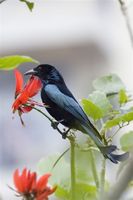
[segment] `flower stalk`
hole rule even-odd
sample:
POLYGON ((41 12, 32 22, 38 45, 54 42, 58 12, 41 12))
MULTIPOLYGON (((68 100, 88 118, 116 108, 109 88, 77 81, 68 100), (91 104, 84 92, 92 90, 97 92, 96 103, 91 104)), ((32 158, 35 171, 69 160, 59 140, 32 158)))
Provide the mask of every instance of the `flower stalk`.
POLYGON ((75 140, 74 136, 72 136, 68 137, 68 138, 70 142, 70 166, 71 170, 70 168, 71 172, 71 200, 76 200, 76 195, 75 197, 76 191, 76 172, 75 161, 76 163, 75 158, 75 140))
POLYGON ((105 180, 106 166, 106 159, 104 158, 103 157, 102 166, 100 177, 100 200, 102 200, 104 196, 105 188, 105 180))
POLYGON ((92 150, 91 149, 89 150, 90 154, 90 160, 92 171, 92 172, 94 179, 97 189, 98 191, 99 187, 99 179, 96 166, 95 161, 94 155, 92 150))

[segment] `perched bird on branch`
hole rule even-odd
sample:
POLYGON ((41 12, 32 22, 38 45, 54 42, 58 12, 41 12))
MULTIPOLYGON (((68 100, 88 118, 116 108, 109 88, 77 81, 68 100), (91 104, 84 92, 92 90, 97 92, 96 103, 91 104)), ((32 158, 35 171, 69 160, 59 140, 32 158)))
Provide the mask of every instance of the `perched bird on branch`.
MULTIPOLYGON (((62 124, 70 129, 76 129, 86 134, 88 134, 95 143, 100 150, 104 157, 110 159, 113 163, 117 163, 120 161, 124 160, 128 157, 128 153, 120 154, 122 155, 113 154, 112 152, 116 150, 118 148, 114 145, 107 146, 102 142, 102 138, 98 131, 90 121, 84 111, 66 85, 64 80, 62 76, 57 69, 53 66, 46 64, 41 64, 35 68, 25 73, 25 75, 33 75, 39 77, 42 82, 41 97, 44 104, 49 105, 45 108, 53 118, 57 120, 57 123, 61 123, 62 124)), ((65 137, 64 134, 63 137, 65 137)))

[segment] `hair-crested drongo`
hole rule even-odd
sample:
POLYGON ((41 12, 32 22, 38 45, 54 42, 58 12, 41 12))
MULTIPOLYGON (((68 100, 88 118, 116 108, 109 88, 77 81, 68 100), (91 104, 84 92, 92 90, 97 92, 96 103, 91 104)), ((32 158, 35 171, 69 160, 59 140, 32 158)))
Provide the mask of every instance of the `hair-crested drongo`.
POLYGON ((63 125, 69 128, 73 129, 73 128, 81 131, 86 134, 88 134, 95 143, 100 150, 104 156, 106 158, 110 159, 113 163, 117 163, 120 161, 124 160, 128 157, 128 153, 124 153, 120 155, 118 155, 113 153, 111 153, 117 149, 118 148, 114 145, 107 146, 102 142, 102 138, 98 131, 90 121, 84 111, 66 85, 62 76, 57 69, 53 66, 46 64, 41 64, 35 68, 25 73, 25 75, 33 75, 39 77, 42 82, 42 84, 41 97, 44 104, 49 105, 46 108, 50 115, 63 125))

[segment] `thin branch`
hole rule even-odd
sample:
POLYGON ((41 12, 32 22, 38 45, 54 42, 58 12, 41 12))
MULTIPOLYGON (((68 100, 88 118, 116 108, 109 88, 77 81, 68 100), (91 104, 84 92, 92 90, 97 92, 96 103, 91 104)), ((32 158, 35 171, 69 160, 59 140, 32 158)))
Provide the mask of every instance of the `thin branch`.
MULTIPOLYGON (((53 125, 54 123, 53 118, 52 120, 49 116, 39 109, 33 106, 29 106, 33 108, 31 109, 33 109, 37 111, 47 118, 51 123, 51 126, 53 127, 52 123, 53 125)), ((58 127, 59 126, 54 127, 54 129, 56 129, 63 137, 64 134, 65 133, 61 131, 58 127)), ((66 135, 66 137, 67 137, 67 136, 66 135)))
POLYGON ((121 10, 125 19, 127 28, 130 38, 132 47, 133 47, 133 32, 130 21, 127 9, 126 5, 124 0, 118 0, 119 4, 120 4, 121 10))
POLYGON ((130 160, 126 163, 128 163, 127 165, 124 169, 122 174, 116 184, 114 185, 110 191, 110 193, 108 194, 108 198, 106 195, 106 199, 109 200, 119 200, 128 186, 129 182, 132 181, 133 177, 133 155, 132 153, 130 160))
POLYGON ((111 142, 114 137, 123 127, 120 127, 119 125, 119 127, 107 140, 108 143, 111 142))
POLYGON ((1 0, 0 3, 1 4, 7 0, 1 0))
POLYGON ((100 176, 100 198, 98 199, 102 200, 105 192, 105 180, 106 166, 106 160, 104 157, 102 163, 102 168, 100 176))
POLYGON ((67 148, 58 158, 55 162, 52 167, 53 170, 57 164, 61 159, 70 149, 71 148, 67 148))
POLYGON ((93 177, 95 182, 95 184, 97 188, 98 191, 99 189, 99 179, 96 166, 94 155, 92 150, 89 151, 90 155, 90 162, 92 170, 93 177))
POLYGON ((69 137, 70 145, 70 165, 71 169, 70 167, 71 171, 71 200, 76 200, 76 168, 75 163, 76 165, 75 154, 75 138, 73 137, 69 137))

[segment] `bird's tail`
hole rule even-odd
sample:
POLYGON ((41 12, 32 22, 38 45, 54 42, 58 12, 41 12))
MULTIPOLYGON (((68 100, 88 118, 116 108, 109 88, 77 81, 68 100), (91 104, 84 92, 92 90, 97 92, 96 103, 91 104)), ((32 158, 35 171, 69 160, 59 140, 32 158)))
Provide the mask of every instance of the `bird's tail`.
POLYGON ((117 149, 117 146, 113 145, 111 145, 109 146, 99 147, 100 150, 104 156, 106 158, 110 160, 114 163, 117 164, 117 163, 125 160, 129 157, 129 153, 128 152, 121 154, 118 155, 118 154, 111 153, 117 149))
POLYGON ((99 133, 95 127, 91 124, 93 126, 90 126, 90 123, 88 126, 84 126, 83 124, 82 128, 84 129, 85 133, 89 135, 93 140, 97 146, 100 150, 104 157, 112 161, 112 162, 117 164, 119 162, 126 160, 128 158, 129 154, 128 152, 121 154, 120 155, 112 153, 113 152, 117 149, 117 146, 114 145, 106 146, 103 144, 101 137, 99 133))

